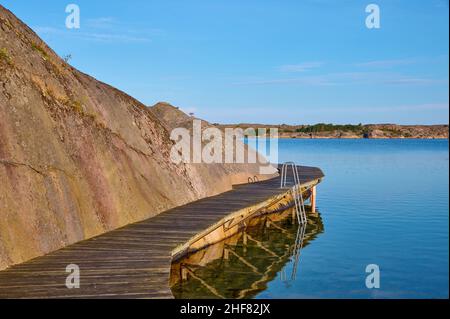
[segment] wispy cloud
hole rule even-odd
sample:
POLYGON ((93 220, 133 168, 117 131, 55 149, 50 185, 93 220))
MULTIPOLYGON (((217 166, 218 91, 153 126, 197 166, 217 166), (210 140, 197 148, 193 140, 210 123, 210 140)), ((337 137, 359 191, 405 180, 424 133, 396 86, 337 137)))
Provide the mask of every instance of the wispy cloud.
POLYGON ((151 42, 151 38, 148 36, 139 36, 131 34, 119 34, 111 32, 86 32, 75 30, 58 29, 58 28, 38 26, 33 28, 40 36, 49 35, 54 35, 64 37, 76 38, 82 40, 94 41, 99 42, 123 42, 127 43, 134 42, 151 42))
POLYGON ((283 65, 279 67, 279 70, 283 72, 304 72, 309 70, 312 69, 321 67, 324 63, 322 62, 303 62, 305 63, 287 65, 283 65))
POLYGON ((390 84, 397 84, 402 85, 400 84, 409 85, 423 85, 440 84, 444 84, 448 83, 448 80, 443 79, 439 79, 425 78, 419 77, 405 76, 401 76, 396 78, 391 79, 387 79, 383 82, 390 84))
POLYGON ((74 30, 70 30, 62 27, 42 26, 36 26, 32 28, 41 36, 50 35, 80 40, 109 43, 151 42, 154 37, 163 35, 165 33, 160 29, 152 29, 145 27, 138 27, 122 23, 113 17, 97 17, 84 20, 83 21, 80 29, 74 30))
POLYGON ((416 63, 417 61, 416 59, 408 58, 404 59, 400 59, 384 60, 377 60, 359 63, 354 64, 359 67, 365 67, 384 68, 388 68, 401 65, 406 65, 416 63))
POLYGON ((113 27, 116 23, 117 22, 115 18, 111 17, 98 17, 100 18, 95 18, 87 19, 85 23, 86 26, 92 28, 105 29, 109 29, 113 27))
POLYGON ((267 79, 256 79, 246 80, 232 83, 235 85, 267 85, 288 84, 299 84, 317 86, 335 85, 330 79, 325 76, 303 76, 305 77, 289 78, 267 79))
MULTIPOLYGON (((444 111, 449 109, 449 102, 445 103, 434 103, 414 104, 410 104, 383 106, 367 106, 349 107, 339 108, 340 111, 351 112, 355 111, 362 112, 379 112, 402 111, 406 112, 411 111, 433 111, 431 110, 440 111, 444 111)), ((325 109, 329 110, 336 109, 330 107, 325 109)))
POLYGON ((263 79, 264 78, 246 80, 233 83, 235 85, 267 85, 290 84, 312 86, 350 85, 371 84, 402 85, 425 85, 448 84, 448 79, 439 79, 415 76, 409 76, 397 73, 385 72, 342 72, 338 73, 332 73, 310 76, 303 76, 287 78, 263 79))
POLYGON ((416 123, 443 124, 448 124, 448 117, 449 105, 447 101, 442 103, 406 104, 380 105, 366 105, 362 104, 354 107, 348 106, 328 106, 324 105, 313 107, 301 103, 285 106, 284 110, 290 114, 289 120, 285 118, 285 113, 276 108, 249 105, 245 107, 234 108, 231 113, 229 108, 216 106, 215 108, 210 106, 202 108, 198 111, 198 117, 205 118, 211 122, 215 122, 219 119, 221 123, 245 122, 254 123, 277 124, 283 123, 296 124, 311 124, 319 122, 341 123, 344 124, 349 123, 348 114, 354 114, 356 120, 352 123, 391 123, 416 124, 414 119, 418 117, 422 119, 416 123), (432 113, 442 115, 442 120, 423 121, 422 115, 432 113), (413 119, 394 116, 392 114, 415 115, 413 119))

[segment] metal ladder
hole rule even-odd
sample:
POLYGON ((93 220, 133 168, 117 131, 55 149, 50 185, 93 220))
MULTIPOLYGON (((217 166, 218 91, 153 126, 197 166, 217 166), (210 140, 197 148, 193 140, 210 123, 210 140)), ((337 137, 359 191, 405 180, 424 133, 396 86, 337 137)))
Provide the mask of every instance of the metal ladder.
POLYGON ((281 188, 287 187, 287 176, 288 168, 291 167, 294 181, 294 184, 291 190, 294 200, 297 217, 299 224, 303 225, 307 223, 307 217, 302 194, 301 189, 300 180, 298 172, 298 168, 294 162, 287 162, 282 165, 281 174, 281 188))

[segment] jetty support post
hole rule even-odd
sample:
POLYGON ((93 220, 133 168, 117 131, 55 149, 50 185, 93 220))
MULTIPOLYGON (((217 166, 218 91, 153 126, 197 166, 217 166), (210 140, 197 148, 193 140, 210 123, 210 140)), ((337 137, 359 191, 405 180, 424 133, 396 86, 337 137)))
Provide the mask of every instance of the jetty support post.
POLYGON ((226 248, 224 248, 223 254, 223 258, 226 260, 229 260, 229 250, 226 248))
POLYGON ((184 268, 182 264, 181 267, 181 277, 182 281, 186 281, 188 278, 188 271, 185 267, 184 268))
POLYGON ((316 213, 316 205, 317 189, 315 185, 312 189, 311 198, 310 196, 311 206, 311 211, 312 213, 316 213))

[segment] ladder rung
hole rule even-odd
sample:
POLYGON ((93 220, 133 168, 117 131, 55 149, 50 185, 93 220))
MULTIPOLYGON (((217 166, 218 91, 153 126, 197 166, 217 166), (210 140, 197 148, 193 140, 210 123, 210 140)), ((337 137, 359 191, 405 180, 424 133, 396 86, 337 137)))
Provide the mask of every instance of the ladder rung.
POLYGON ((292 188, 292 193, 295 205, 297 217, 300 224, 305 224, 307 221, 307 217, 302 194, 301 190, 300 181, 298 170, 298 166, 293 162, 287 162, 282 165, 281 174, 280 179, 281 177, 281 188, 286 187, 287 183, 287 172, 289 167, 293 168, 292 169, 292 173, 294 182, 294 186, 292 188))

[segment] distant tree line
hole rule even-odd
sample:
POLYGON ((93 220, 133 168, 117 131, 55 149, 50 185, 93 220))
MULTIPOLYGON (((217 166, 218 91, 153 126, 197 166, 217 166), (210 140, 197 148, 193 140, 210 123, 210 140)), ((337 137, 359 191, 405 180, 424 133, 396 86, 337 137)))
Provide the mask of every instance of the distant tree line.
POLYGON ((322 123, 317 123, 319 124, 304 126, 295 130, 298 133, 317 133, 321 132, 340 131, 349 131, 357 133, 361 133, 365 130, 364 126, 362 124, 354 125, 350 124, 342 125, 338 125, 322 123))

